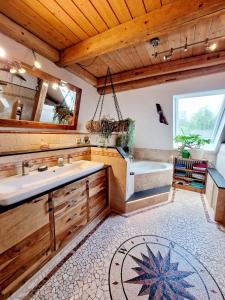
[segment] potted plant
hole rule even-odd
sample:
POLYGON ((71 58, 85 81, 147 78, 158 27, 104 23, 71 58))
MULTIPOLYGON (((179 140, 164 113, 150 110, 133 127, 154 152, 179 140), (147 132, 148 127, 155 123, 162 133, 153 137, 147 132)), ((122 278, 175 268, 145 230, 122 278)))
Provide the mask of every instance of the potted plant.
POLYGON ((175 141, 180 144, 181 144, 178 148, 182 157, 184 158, 188 158, 191 156, 193 157, 191 158, 201 159, 203 158, 204 152, 204 150, 200 148, 202 146, 210 143, 212 141, 209 139, 205 139, 198 134, 194 134, 190 135, 179 135, 175 137, 175 141))

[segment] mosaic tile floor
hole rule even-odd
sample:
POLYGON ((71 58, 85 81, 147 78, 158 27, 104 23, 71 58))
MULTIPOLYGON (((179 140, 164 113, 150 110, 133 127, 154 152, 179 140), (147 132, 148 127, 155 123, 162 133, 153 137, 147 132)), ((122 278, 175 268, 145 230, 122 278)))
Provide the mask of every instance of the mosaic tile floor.
MULTIPOLYGON (((144 211, 126 216, 111 214, 83 244, 75 251, 70 252, 70 255, 60 267, 45 278, 36 288, 31 291, 27 298, 46 300, 55 299, 76 300, 95 299, 104 300, 111 299, 115 300, 132 299, 138 299, 142 300, 153 299, 157 300, 170 299, 178 300, 193 299, 204 300, 208 299, 215 300, 225 299, 225 231, 210 219, 210 215, 203 195, 187 191, 178 190, 171 194, 171 201, 167 204, 163 204, 144 211)), ((12 300, 23 299, 23 288, 12 296, 12 300)))

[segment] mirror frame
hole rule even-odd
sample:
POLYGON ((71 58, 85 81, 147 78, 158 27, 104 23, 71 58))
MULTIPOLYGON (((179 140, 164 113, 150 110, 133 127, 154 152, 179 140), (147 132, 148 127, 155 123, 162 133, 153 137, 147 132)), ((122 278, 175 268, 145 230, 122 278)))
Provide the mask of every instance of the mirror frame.
MULTIPOLYGON (((80 106, 81 99, 82 89, 75 86, 71 84, 67 83, 68 88, 76 92, 76 99, 74 112, 74 116, 73 125, 59 124, 42 122, 34 121, 23 120, 5 119, 1 119, 0 117, 0 127, 5 127, 26 128, 46 129, 65 130, 75 130, 77 129, 77 125, 80 106)), ((22 62, 20 62, 21 67, 23 67, 27 72, 27 73, 31 75, 50 82, 59 82, 62 80, 49 74, 39 69, 35 69, 31 66, 22 62)), ((7 62, 2 59, 1 58, 1 63, 5 63, 7 62)))

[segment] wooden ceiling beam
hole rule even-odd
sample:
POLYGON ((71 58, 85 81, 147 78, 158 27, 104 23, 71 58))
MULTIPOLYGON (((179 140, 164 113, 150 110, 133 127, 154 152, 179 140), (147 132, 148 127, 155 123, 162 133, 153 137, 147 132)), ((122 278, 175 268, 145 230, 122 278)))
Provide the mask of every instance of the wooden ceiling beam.
MULTIPOLYGON (((220 52, 207 53, 207 54, 190 57, 185 58, 177 60, 174 60, 158 64, 152 65, 131 70, 115 74, 112 75, 112 79, 114 84, 132 81, 154 76, 156 76, 182 71, 201 68, 215 65, 224 64, 225 62, 225 51, 218 51, 220 52)), ((98 81, 97 87, 102 87, 105 82, 105 77, 100 77, 98 81)), ((110 84, 109 79, 106 84, 108 85, 110 84)))
POLYGON ((45 42, 40 39, 36 36, 21 26, 17 24, 1 13, 0 14, 0 32, 10 37, 20 43, 33 50, 43 56, 56 63, 59 59, 59 52, 54 48, 45 42))
MULTIPOLYGON (((137 80, 116 84, 114 86, 116 93, 120 92, 135 89, 147 87, 161 84, 170 82, 175 81, 183 80, 195 77, 205 76, 208 75, 221 72, 225 72, 225 63, 223 64, 195 69, 176 72, 171 73, 158 76, 155 76, 137 80)), ((112 93, 112 90, 110 86, 107 86, 105 91, 107 95, 108 94, 112 93)), ((97 89, 100 95, 102 91, 102 87, 101 87, 97 89)))
POLYGON ((97 86, 97 78, 89 72, 77 64, 75 64, 65 68, 67 69, 67 70, 76 75, 87 82, 94 86, 97 86))
POLYGON ((58 63, 61 66, 66 66, 110 52, 134 44, 149 40, 155 36, 169 33, 178 30, 182 27, 192 24, 195 24, 199 19, 211 16, 225 10, 225 0, 194 0, 188 1, 180 0, 176 0, 153 11, 114 27, 104 32, 80 42, 73 46, 61 51, 60 60, 58 63))

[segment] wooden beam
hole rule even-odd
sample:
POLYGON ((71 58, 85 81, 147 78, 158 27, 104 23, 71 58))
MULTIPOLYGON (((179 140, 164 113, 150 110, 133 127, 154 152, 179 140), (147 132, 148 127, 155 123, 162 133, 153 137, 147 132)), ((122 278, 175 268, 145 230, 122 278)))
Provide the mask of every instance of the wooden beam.
MULTIPOLYGON (((221 51, 219 52, 215 52, 197 56, 184 58, 179 60, 175 60, 153 65, 148 66, 135 69, 115 74, 112 75, 112 79, 114 84, 132 81, 154 76, 156 76, 182 71, 201 68, 215 65, 224 64, 225 62, 225 51, 221 51)), ((105 82, 105 77, 100 77, 98 81, 97 87, 102 87, 105 82)), ((106 81, 108 86, 110 84, 109 80, 106 81)))
POLYGON ((97 86, 97 78, 89 72, 77 64, 75 64, 66 68, 67 70, 76 75, 87 82, 94 86, 97 86))
POLYGON ((199 19, 207 17, 214 14, 221 13, 221 11, 225 9, 225 0, 194 0, 188 1, 180 0, 176 0, 153 11, 129 21, 112 28, 104 32, 80 42, 77 44, 62 51, 60 57, 59 66, 66 66, 107 53, 134 44, 149 40, 158 35, 166 34, 178 30, 182 27, 196 23, 199 19))
POLYGON ((48 87, 49 86, 44 84, 44 80, 40 79, 39 80, 38 85, 38 89, 35 96, 33 109, 32 114, 32 120, 35 121, 40 121, 40 119, 43 108, 47 93, 48 87))
POLYGON ((59 59, 59 52, 54 48, 45 42, 40 39, 30 32, 24 28, 12 21, 7 17, 1 13, 0 14, 0 32, 10 37, 20 43, 33 50, 54 62, 58 61, 59 59))
MULTIPOLYGON (((225 64, 222 64, 214 66, 206 67, 198 69, 188 70, 157 76, 150 77, 143 79, 136 80, 128 82, 122 83, 117 84, 114 86, 117 93, 120 92, 135 89, 142 88, 169 82, 183 80, 195 77, 205 76, 208 75, 221 72, 225 72, 225 64)), ((112 90, 110 86, 106 86, 106 94, 108 94, 112 93, 112 90)), ((97 89, 100 95, 102 91, 102 87, 97 89)))

